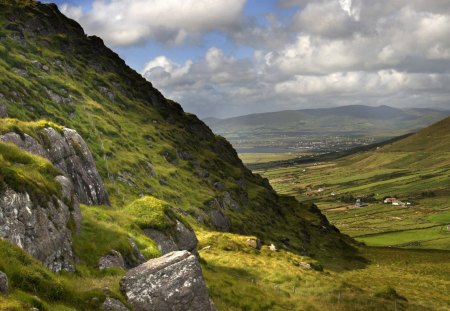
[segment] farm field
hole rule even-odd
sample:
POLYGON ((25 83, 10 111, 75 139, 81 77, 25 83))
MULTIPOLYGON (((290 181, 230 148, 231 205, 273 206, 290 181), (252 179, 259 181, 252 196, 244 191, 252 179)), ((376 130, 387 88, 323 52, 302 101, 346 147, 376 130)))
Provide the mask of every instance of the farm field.
MULTIPOLYGON (((405 160, 411 155, 399 154, 383 154, 378 163, 363 160, 361 155, 355 155, 353 159, 364 161, 364 163, 353 162, 346 158, 331 162, 319 163, 261 171, 262 175, 270 180, 273 187, 280 193, 294 195, 299 201, 314 201, 331 222, 343 232, 371 246, 394 246, 412 248, 425 248, 450 249, 450 195, 450 167, 442 160, 439 165, 420 171, 398 167, 393 162, 402 163, 401 159, 405 160), (380 203, 384 196, 395 196, 406 202, 411 202, 410 206, 396 206, 380 203), (363 207, 355 208, 356 197, 361 197, 363 207)), ((439 162, 431 158, 432 162, 439 162)))

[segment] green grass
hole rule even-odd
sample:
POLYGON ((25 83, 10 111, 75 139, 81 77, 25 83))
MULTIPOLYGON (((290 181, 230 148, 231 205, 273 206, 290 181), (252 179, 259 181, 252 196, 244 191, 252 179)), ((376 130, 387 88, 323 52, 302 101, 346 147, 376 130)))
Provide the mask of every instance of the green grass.
POLYGON ((111 290, 111 296, 124 300, 118 290, 117 282, 119 276, 112 276, 105 273, 94 277, 80 277, 68 274, 56 275, 50 272, 29 255, 19 248, 0 239, 0 249, 2 256, 0 256, 0 270, 5 271, 8 277, 11 290, 8 296, 0 295, 0 308, 3 310, 24 310, 33 307, 43 310, 90 310, 98 308, 105 297, 102 287, 108 286, 111 290), (99 298, 96 300, 92 299, 95 297, 99 298))
POLYGON ((305 261, 310 262, 310 258, 296 255, 286 251, 272 252, 265 247, 260 251, 256 251, 245 244, 246 237, 227 234, 199 233, 201 247, 208 245, 212 247, 199 251, 203 261, 203 270, 211 295, 219 310, 384 310, 388 309, 409 310, 444 310, 450 307, 447 295, 450 284, 449 274, 450 268, 449 251, 428 251, 360 247, 361 256, 368 260, 368 264, 362 267, 358 264, 350 265, 347 270, 337 272, 326 268, 324 272, 302 269, 298 263, 305 261), (394 295, 392 289, 398 296, 405 297, 405 301, 394 295))

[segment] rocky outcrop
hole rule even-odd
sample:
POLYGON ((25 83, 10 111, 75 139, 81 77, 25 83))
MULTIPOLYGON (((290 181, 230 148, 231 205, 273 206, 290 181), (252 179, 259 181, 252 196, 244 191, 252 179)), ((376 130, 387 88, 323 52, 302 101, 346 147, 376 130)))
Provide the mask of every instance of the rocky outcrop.
POLYGON ((114 250, 111 250, 108 254, 100 258, 98 265, 98 269, 102 270, 114 267, 125 269, 125 262, 122 255, 118 251, 114 250))
POLYGON ((209 297, 208 293, 197 258, 187 251, 179 251, 170 253, 158 258, 149 261, 129 271, 122 279, 120 283, 121 289, 128 299, 128 301, 136 311, 151 311, 155 310, 164 311, 212 311, 216 309, 209 297))
POLYGON ((7 294, 9 291, 8 279, 5 273, 1 271, 0 272, 0 293, 3 294, 7 294))
POLYGON ((145 234, 151 238, 157 245, 162 254, 166 254, 175 251, 182 250, 186 250, 192 253, 197 254, 197 250, 196 249, 198 242, 197 238, 194 232, 178 220, 175 220, 176 224, 173 232, 164 232, 154 229, 150 228, 144 229, 145 234))
POLYGON ((74 130, 65 128, 60 132, 51 127, 47 127, 42 130, 43 139, 42 143, 27 134, 20 134, 12 132, 0 135, 0 141, 9 142, 13 143, 23 150, 33 153, 48 159, 72 182, 79 201, 84 204, 95 205, 109 204, 109 197, 98 172, 92 155, 87 145, 80 135, 74 130))
POLYGON ((31 199, 29 194, 25 192, 21 193, 15 191, 7 186, 3 188, 0 193, 0 237, 7 240, 23 249, 39 260, 50 269, 55 272, 66 271, 74 271, 74 257, 72 249, 72 231, 76 232, 80 226, 81 218, 80 209, 76 199, 74 190, 69 180, 63 176, 59 176, 55 179, 61 184, 62 191, 60 196, 54 195, 46 201, 46 206, 31 199))

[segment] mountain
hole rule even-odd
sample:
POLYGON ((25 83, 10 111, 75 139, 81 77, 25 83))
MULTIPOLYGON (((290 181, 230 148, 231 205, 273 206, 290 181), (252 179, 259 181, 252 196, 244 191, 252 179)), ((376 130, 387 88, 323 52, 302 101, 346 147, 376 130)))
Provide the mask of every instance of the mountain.
POLYGON ((398 136, 424 127, 449 115, 450 112, 431 109, 400 109, 387 106, 374 107, 359 105, 314 109, 293 110, 265 113, 253 114, 225 119, 208 118, 204 120, 216 133, 222 134, 226 137, 244 137, 248 135, 262 136, 268 133, 280 134, 295 133, 306 135, 360 135, 388 137, 398 136))
MULTIPOLYGON (((124 292, 119 290, 119 281, 125 273, 124 268, 133 267, 141 261, 158 257, 170 250, 197 251, 197 235, 201 245, 209 246, 222 253, 243 249, 248 253, 249 243, 270 253, 268 245, 287 250, 290 260, 321 260, 323 264, 338 265, 353 260, 355 255, 351 240, 334 228, 313 204, 300 204, 294 198, 278 195, 265 178, 252 174, 240 161, 235 150, 224 138, 214 135, 208 127, 194 115, 185 113, 179 104, 167 99, 145 79, 129 67, 97 37, 86 35, 80 25, 61 14, 56 5, 27 0, 0 0, 0 137, 5 143, 0 143, 0 186, 0 223, 4 229, 11 221, 20 228, 20 239, 13 232, 0 230, 0 250, 0 269, 10 280, 10 295, 5 298, 0 294, 0 306, 18 310, 34 307, 40 310, 67 309, 92 310, 114 298, 127 304, 124 292), (55 245, 55 255, 63 248, 69 252, 67 267, 54 267, 21 243, 24 238, 31 245, 55 245), (42 234, 36 234, 26 216, 41 221, 42 234), (60 245, 50 241, 55 232, 61 232, 67 243, 60 245), (103 271, 106 262, 116 267, 111 270, 103 271), (14 210, 17 202, 21 215, 18 219, 14 210), (57 272, 64 270, 69 271, 58 276, 46 268, 57 272)), ((225 287, 212 291, 213 300, 223 301, 225 287)), ((224 268, 219 270, 221 276, 232 277, 236 271, 224 268)))

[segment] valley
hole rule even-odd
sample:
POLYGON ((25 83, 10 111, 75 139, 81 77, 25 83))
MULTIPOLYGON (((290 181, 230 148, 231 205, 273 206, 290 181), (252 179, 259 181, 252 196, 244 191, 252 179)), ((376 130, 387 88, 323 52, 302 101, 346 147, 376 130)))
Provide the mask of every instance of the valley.
POLYGON ((269 179, 278 192, 295 196, 298 200, 315 202, 331 222, 343 232, 370 246, 391 246, 407 248, 450 249, 450 218, 450 157, 448 141, 448 128, 449 118, 402 140, 366 151, 356 153, 330 161, 261 169, 262 164, 258 171, 269 179), (382 203, 383 199, 394 196, 407 204, 394 205, 382 203))

